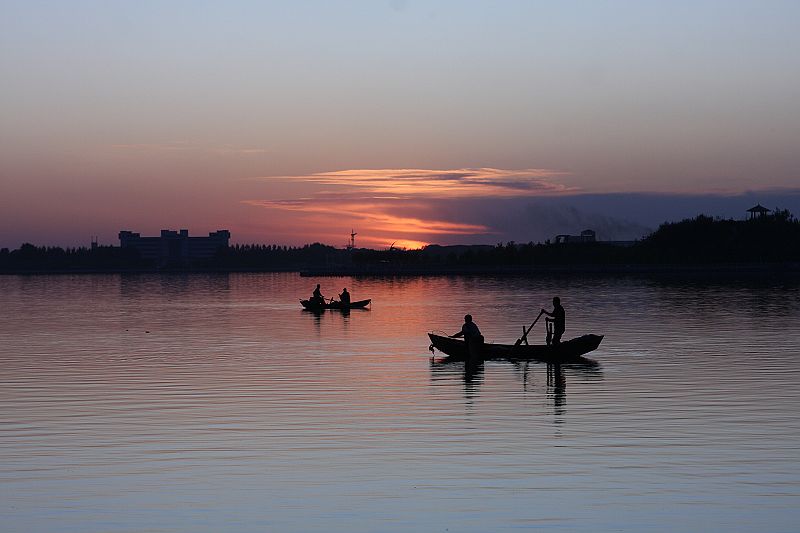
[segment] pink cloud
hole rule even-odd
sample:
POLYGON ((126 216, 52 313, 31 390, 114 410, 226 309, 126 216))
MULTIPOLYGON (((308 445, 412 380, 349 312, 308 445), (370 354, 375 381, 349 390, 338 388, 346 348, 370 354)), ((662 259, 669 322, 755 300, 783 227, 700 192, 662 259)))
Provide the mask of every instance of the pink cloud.
POLYGON ((294 181, 303 181, 336 190, 358 191, 363 194, 380 195, 397 198, 418 196, 469 197, 489 196, 494 197, 513 197, 525 195, 563 194, 577 191, 555 180, 567 173, 544 169, 532 169, 510 170, 490 168, 464 168, 449 170, 415 169, 357 169, 318 173, 296 176, 277 176, 260 178, 269 181, 290 179, 294 181))
POLYGON ((304 183, 312 187, 312 193, 298 198, 248 199, 242 203, 272 211, 271 218, 278 212, 286 220, 291 219, 293 231, 308 232, 310 225, 317 228, 318 234, 336 228, 337 233, 353 227, 360 228, 365 241, 378 244, 400 240, 417 243, 438 242, 442 237, 453 236, 486 235, 494 232, 487 225, 456 220, 451 216, 437 215, 438 207, 443 200, 492 198, 496 199, 570 194, 574 189, 557 182, 564 173, 545 169, 508 170, 489 168, 464 168, 447 170, 417 169, 354 169, 295 176, 281 176, 258 178, 268 184, 304 183))

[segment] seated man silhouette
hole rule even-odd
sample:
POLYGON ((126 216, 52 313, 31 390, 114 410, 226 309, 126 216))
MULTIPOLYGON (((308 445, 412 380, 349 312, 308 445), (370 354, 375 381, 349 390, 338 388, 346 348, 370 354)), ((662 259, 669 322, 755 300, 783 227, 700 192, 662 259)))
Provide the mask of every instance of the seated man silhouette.
POLYGON ((312 294, 310 301, 315 304, 320 305, 324 305, 325 301, 320 289, 320 284, 317 284, 312 294))
POLYGON ((449 336, 452 338, 464 337, 467 346, 468 354, 472 357, 478 356, 484 341, 484 339, 477 325, 473 320, 471 315, 467 314, 464 318, 464 323, 462 326, 461 331, 449 336))
POLYGON ((348 292, 346 288, 344 288, 342 292, 339 296, 341 304, 345 306, 349 306, 351 302, 350 293, 348 292))

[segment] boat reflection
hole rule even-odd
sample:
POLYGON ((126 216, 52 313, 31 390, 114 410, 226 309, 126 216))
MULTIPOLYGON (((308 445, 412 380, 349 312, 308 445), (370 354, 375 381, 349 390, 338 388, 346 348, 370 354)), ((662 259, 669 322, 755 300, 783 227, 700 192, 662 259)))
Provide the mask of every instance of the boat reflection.
POLYGON ((431 379, 433 382, 442 381, 454 381, 458 380, 463 382, 464 392, 464 397, 468 404, 478 397, 480 391, 480 387, 484 380, 485 366, 483 361, 456 361, 447 362, 437 361, 431 358, 431 379))
POLYGON ((564 413, 563 408, 566 403, 566 377, 561 364, 548 364, 546 380, 547 386, 547 394, 548 398, 552 398, 555 409, 555 414, 560 415, 564 413))
MULTIPOLYGON (((523 391, 527 392, 529 387, 534 388, 534 375, 537 368, 545 368, 545 395, 548 400, 552 400, 556 415, 564 415, 567 396, 566 392, 568 379, 573 379, 582 382, 603 380, 602 366, 596 361, 589 359, 577 363, 548 363, 529 360, 528 361, 508 360, 493 361, 493 367, 511 367, 521 380, 523 391)), ((446 357, 438 359, 432 357, 430 361, 431 377, 432 382, 438 381, 459 379, 463 380, 466 395, 469 400, 476 398, 479 393, 479 385, 485 381, 485 363, 481 361, 469 361, 457 360, 446 357)))
MULTIPOLYGON (((319 308, 315 308, 307 309, 309 308, 304 308, 300 311, 304 314, 313 315, 311 316, 320 317, 326 313, 326 309, 319 308)), ((336 309, 336 314, 344 316, 349 316, 351 312, 351 309, 336 309)))
POLYGON ((320 311, 303 309, 299 312, 305 317, 309 318, 313 321, 315 336, 320 339, 322 335, 322 321, 325 320, 328 322, 332 321, 336 322, 340 322, 342 326, 345 330, 349 329, 350 319, 351 321, 350 310, 338 310, 334 313, 327 313, 323 310, 318 310, 320 311))

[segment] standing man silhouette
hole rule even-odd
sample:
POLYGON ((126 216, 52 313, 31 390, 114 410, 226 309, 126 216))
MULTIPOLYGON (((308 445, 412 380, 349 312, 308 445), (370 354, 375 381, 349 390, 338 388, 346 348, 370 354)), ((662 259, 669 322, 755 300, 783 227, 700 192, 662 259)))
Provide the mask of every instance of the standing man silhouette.
POLYGON ((552 340, 552 344, 556 345, 560 344, 561 338, 565 330, 565 311, 560 302, 560 297, 554 297, 552 301, 553 303, 553 311, 549 312, 543 308, 541 312, 548 316, 544 319, 548 325, 548 340, 547 344, 550 345, 552 340), (552 339, 550 337, 550 326, 552 326, 553 334, 552 339))

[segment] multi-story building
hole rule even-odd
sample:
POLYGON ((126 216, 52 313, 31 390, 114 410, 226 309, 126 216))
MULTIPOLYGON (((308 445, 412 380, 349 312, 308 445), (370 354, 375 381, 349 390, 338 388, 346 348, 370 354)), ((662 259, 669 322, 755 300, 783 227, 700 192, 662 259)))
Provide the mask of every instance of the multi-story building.
POLYGON ((143 237, 138 233, 124 230, 119 232, 120 246, 124 248, 133 248, 138 251, 142 259, 154 261, 157 266, 164 266, 172 264, 186 265, 196 260, 212 258, 219 249, 229 246, 230 232, 226 230, 219 230, 211 233, 206 237, 189 237, 187 229, 181 229, 180 231, 162 230, 159 237, 143 237))

